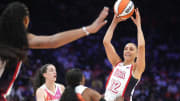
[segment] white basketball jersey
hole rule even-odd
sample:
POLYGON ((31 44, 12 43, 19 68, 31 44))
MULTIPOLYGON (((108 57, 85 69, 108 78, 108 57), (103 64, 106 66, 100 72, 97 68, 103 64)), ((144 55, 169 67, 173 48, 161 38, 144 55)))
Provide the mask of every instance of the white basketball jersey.
POLYGON ((124 66, 124 63, 120 62, 122 63, 117 64, 111 73, 107 82, 106 85, 105 97, 106 101, 115 101, 116 98, 120 96, 124 96, 125 92, 131 78, 132 74, 132 68, 133 68, 132 64, 124 66))
POLYGON ((46 101, 59 101, 62 95, 62 93, 61 88, 57 85, 59 84, 55 84, 56 86, 55 92, 50 91, 46 86, 44 83, 41 87, 46 93, 45 100, 46 101))
POLYGON ((87 87, 82 85, 78 85, 77 87, 76 85, 75 91, 77 94, 81 94, 82 96, 82 94, 87 87))

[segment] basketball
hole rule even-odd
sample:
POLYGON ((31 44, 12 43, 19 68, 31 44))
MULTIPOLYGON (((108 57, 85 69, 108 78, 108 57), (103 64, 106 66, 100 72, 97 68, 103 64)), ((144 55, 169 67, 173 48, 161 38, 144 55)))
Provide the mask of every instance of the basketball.
POLYGON ((123 19, 128 19, 134 12, 134 3, 130 0, 117 0, 114 5, 114 13, 118 15, 117 17, 121 17, 123 19))

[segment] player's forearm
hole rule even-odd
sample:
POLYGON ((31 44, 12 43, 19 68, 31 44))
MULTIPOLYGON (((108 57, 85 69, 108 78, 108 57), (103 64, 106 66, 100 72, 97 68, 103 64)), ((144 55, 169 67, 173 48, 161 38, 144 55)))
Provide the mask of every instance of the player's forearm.
POLYGON ((117 22, 116 24, 113 20, 110 26, 107 31, 103 41, 104 44, 109 43, 111 42, 113 35, 115 29, 117 25, 117 22))
POLYGON ((137 27, 138 39, 138 48, 141 47, 145 47, 145 41, 143 33, 141 26, 139 26, 137 27))
MULTIPOLYGON (((28 34, 28 39, 29 47, 35 49, 42 49, 53 48, 57 48, 69 43, 78 39, 82 37, 86 36, 88 35, 84 33, 87 33, 81 29, 83 28, 78 28, 80 29, 76 29, 63 32, 57 33, 53 35, 47 36, 37 36, 32 34, 28 34)), ((87 26, 87 30, 88 32, 88 28, 87 26)))
POLYGON ((76 40, 82 38, 80 37, 88 36, 86 34, 82 29, 81 27, 80 29, 76 29, 68 31, 62 32, 55 34, 52 36, 51 35, 50 42, 52 46, 53 44, 53 48, 61 47, 62 46, 76 40))
POLYGON ((138 51, 137 62, 136 62, 138 66, 137 65, 139 73, 143 73, 145 69, 145 42, 143 33, 141 27, 138 27, 137 31, 138 29, 138 51))

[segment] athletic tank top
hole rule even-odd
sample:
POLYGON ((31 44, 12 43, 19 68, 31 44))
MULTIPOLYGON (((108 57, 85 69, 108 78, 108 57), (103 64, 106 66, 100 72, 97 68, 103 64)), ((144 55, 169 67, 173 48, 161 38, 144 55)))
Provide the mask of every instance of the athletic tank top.
POLYGON ((76 85, 75 91, 77 96, 79 100, 80 101, 85 101, 82 96, 82 94, 85 90, 87 87, 82 85, 78 85, 77 87, 76 85))
POLYGON ((132 64, 124 66, 124 63, 118 63, 113 70, 110 75, 106 84, 106 86, 105 97, 106 101, 114 101, 118 98, 116 97, 122 97, 120 96, 124 97, 124 101, 132 101, 132 97, 135 87, 138 82, 138 80, 133 77, 132 74, 133 65, 132 64))
POLYGON ((21 66, 22 62, 15 59, 11 59, 4 61, 3 62, 1 58, 0 57, 0 62, 5 64, 3 66, 2 64, 0 65, 4 67, 1 67, 0 83, 0 101, 6 101, 6 98, 5 100, 6 96, 8 96, 9 95, 15 81, 19 73, 21 66))
POLYGON ((43 88, 44 90, 45 91, 47 96, 46 95, 45 101, 60 101, 60 100, 62 93, 61 88, 57 85, 59 84, 55 84, 56 86, 56 88, 55 93, 54 93, 48 89, 45 85, 45 84, 41 86, 42 90, 43 88))

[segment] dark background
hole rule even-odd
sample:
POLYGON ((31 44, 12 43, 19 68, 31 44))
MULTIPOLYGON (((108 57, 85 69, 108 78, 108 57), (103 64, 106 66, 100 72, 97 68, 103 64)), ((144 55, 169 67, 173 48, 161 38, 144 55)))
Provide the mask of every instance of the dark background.
MULTIPOLYGON (((44 64, 48 63, 52 63, 57 67, 58 75, 57 82, 64 83, 64 78, 65 72, 70 68, 81 68, 87 78, 87 83, 86 85, 97 90, 103 94, 104 90, 104 86, 108 75, 111 70, 111 66, 107 60, 102 42, 105 33, 112 19, 113 15, 113 5, 115 2, 115 0, 16 0, 23 2, 29 7, 31 20, 30 24, 29 31, 37 35, 49 35, 71 29, 78 28, 91 24, 96 18, 101 10, 104 6, 108 6, 110 9, 109 15, 107 18, 108 24, 101 29, 97 34, 86 37, 57 49, 41 50, 29 50, 29 66, 24 65, 21 70, 20 74, 14 86, 11 96, 9 97, 9 101, 30 101, 34 100, 32 87, 30 79, 34 74, 37 69, 44 64)), ((141 80, 137 87, 133 97, 134 101, 180 101, 180 91, 178 91, 180 88, 180 51, 179 42, 180 44, 179 36, 180 14, 179 12, 180 8, 179 3, 180 5, 180 0, 134 0, 135 6, 139 8, 140 10, 142 21, 142 26, 146 42, 146 70, 143 75, 141 80)), ((113 39, 113 43, 119 55, 122 57, 122 53, 124 45, 128 42, 136 42, 137 35, 135 26, 129 18, 127 21, 119 24, 115 31, 113 39)), ((15 0, 0 0, 0 13, 5 8, 8 3, 15 1, 15 0)))

